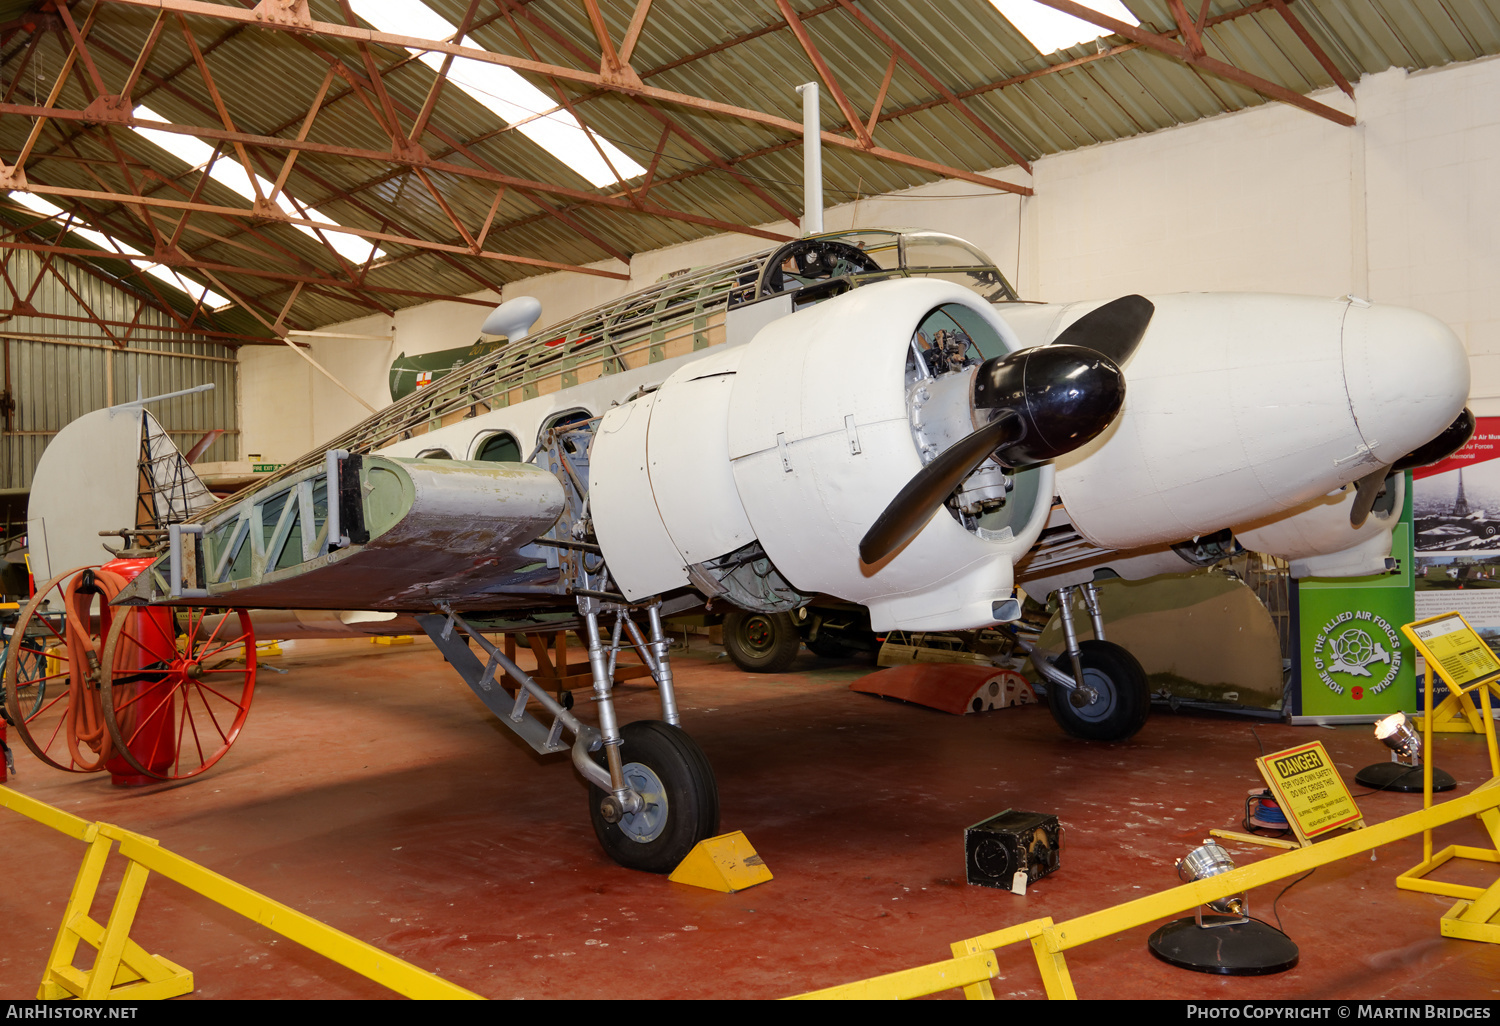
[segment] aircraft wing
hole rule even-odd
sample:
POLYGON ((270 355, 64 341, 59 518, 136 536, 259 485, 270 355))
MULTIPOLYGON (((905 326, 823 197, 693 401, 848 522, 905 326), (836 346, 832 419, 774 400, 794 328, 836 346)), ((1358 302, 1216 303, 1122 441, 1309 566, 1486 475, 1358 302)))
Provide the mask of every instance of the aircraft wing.
POLYGON ((274 487, 256 490, 198 526, 176 526, 175 557, 158 562, 122 599, 127 602, 152 596, 255 608, 310 609, 430 610, 440 602, 459 608, 507 605, 503 599, 475 594, 505 579, 525 592, 529 573, 539 584, 558 578, 556 551, 530 544, 556 524, 569 499, 555 474, 532 465, 347 455, 278 480, 274 487), (330 502, 329 467, 335 474, 330 502))

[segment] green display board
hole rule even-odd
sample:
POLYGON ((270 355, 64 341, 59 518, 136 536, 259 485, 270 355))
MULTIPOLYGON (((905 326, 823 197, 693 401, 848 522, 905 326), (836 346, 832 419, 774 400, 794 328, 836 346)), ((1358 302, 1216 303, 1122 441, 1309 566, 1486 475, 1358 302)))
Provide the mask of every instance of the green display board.
POLYGON ((1400 629, 1414 619, 1411 483, 1408 475, 1404 511, 1393 533, 1392 555, 1400 564, 1396 573, 1356 578, 1309 578, 1298 581, 1298 628, 1300 644, 1300 716, 1379 716, 1416 707, 1415 651, 1400 629))

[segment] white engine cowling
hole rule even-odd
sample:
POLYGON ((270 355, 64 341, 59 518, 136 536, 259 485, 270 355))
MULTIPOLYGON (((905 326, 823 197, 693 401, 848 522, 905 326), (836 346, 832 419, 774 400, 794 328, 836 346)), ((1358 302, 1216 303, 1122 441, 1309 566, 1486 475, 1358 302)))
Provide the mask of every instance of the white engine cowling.
POLYGON ((1288 515, 1234 528, 1236 537, 1246 549, 1274 555, 1289 561, 1291 577, 1349 577, 1387 572, 1394 528, 1399 520, 1405 497, 1405 474, 1394 474, 1387 481, 1387 492, 1359 529, 1352 526, 1350 517, 1356 490, 1353 486, 1320 498, 1288 515))
POLYGON ((1018 349, 1017 338, 989 305, 961 286, 935 280, 900 280, 861 288, 767 324, 746 346, 718 351, 675 372, 656 392, 612 410, 603 418, 594 443, 590 500, 595 530, 619 588, 634 599, 690 583, 712 593, 715 560, 736 553, 764 580, 783 580, 786 587, 768 587, 767 598, 792 604, 818 592, 867 605, 875 630, 974 627, 1013 617, 1013 563, 1028 551, 1045 523, 1054 490, 1050 464, 1014 474, 1008 499, 1000 509, 970 522, 941 509, 910 543, 874 567, 860 562, 859 541, 893 497, 924 466, 909 411, 907 369, 914 334, 939 308, 956 312, 970 334, 986 334, 993 350, 1018 349))
MULTIPOLYGON (((1444 323, 1416 311, 1355 301, 1253 294, 1186 294, 1152 298, 1156 310, 1140 349, 1124 365, 1127 389, 1123 412, 1101 437, 1057 461, 1057 491, 1080 534, 1102 548, 1125 550, 1188 539, 1229 526, 1278 517, 1395 461, 1435 437, 1457 417, 1468 394, 1469 368, 1463 345, 1444 323)), ((1046 342, 1075 318, 1070 307, 1007 307, 1002 309, 1028 344, 1046 342)), ((1078 316, 1092 307, 1079 303, 1078 316)))

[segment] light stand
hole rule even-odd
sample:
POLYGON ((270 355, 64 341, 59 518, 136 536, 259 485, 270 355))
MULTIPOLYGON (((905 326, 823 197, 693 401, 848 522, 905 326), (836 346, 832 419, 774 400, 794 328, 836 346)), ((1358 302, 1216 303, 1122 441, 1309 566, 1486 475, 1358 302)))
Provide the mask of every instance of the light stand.
MULTIPOLYGON (((1154 931, 1147 943, 1153 955, 1169 964, 1194 971, 1225 975, 1267 975, 1289 970, 1298 963, 1299 949, 1284 933, 1249 917, 1246 897, 1243 893, 1216 899, 1196 909, 1194 917, 1175 920, 1154 931)), ((1188 883, 1217 876, 1232 870, 1235 866, 1226 849, 1208 839, 1201 846, 1176 862, 1179 878, 1188 883)))
MULTIPOLYGON (((1356 784, 1378 790, 1408 793, 1423 791, 1422 754, 1422 739, 1403 712, 1397 712, 1381 719, 1375 725, 1375 737, 1391 750, 1390 761, 1369 765, 1355 775, 1356 784)), ((1456 789, 1456 779, 1440 769, 1432 767, 1432 790, 1436 793, 1456 789)))

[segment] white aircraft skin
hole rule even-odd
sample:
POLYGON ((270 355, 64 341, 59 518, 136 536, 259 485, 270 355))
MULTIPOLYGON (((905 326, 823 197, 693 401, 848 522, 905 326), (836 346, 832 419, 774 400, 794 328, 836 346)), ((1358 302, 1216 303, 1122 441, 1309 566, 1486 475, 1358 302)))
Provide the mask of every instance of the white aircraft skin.
MULTIPOLYGON (((370 611, 297 621, 299 629, 397 633, 414 617, 495 715, 542 754, 567 751, 591 788, 591 814, 601 846, 620 864, 665 873, 718 828, 717 788, 707 759, 679 726, 661 617, 701 596, 774 612, 826 595, 867 606, 874 629, 966 630, 1018 617, 1017 583, 1035 598, 1079 585, 1094 617, 1092 582, 1105 570, 1133 579, 1187 568, 1179 551, 1210 550, 1232 528, 1248 547, 1292 560, 1294 573, 1361 575, 1385 568, 1400 483, 1375 496, 1387 468, 1455 427, 1469 390, 1468 358, 1452 330, 1426 314, 1354 300, 1229 293, 1131 297, 1075 304, 994 303, 942 276, 893 278, 853 244, 805 239, 834 277, 803 279, 805 299, 832 294, 846 274, 857 287, 793 311, 793 292, 765 286, 789 267, 768 254, 745 299, 724 311, 725 342, 452 422, 365 456, 314 454, 230 508, 206 514, 206 588, 171 600, 155 582, 183 583, 188 565, 163 556, 120 600, 309 607, 340 602, 370 611), (503 657, 468 618, 559 608, 585 628, 598 728, 585 723, 503 657), (617 723, 610 690, 623 627, 650 666, 662 699, 662 719, 617 723), (333 512, 400 479, 414 511, 374 529, 334 543, 333 512), (340 500, 300 543, 302 562, 286 568, 295 487, 312 523, 313 487, 336 469, 340 500), (502 430, 537 464, 468 462, 502 430), (599 420, 541 451, 540 436, 558 417, 580 413, 599 420), (514 704, 492 684, 500 665, 525 688, 514 704), (249 577, 224 574, 255 537, 249 577), (284 505, 274 528, 260 514, 273 500, 284 505), (490 657, 486 664, 460 641, 465 635, 490 657), (630 618, 649 618, 649 642, 630 618)), ((1094 638, 1072 645, 1059 663, 1033 657, 1049 685, 1049 707, 1064 729, 1083 738, 1127 739, 1145 723, 1151 702, 1144 670, 1095 623, 1094 638)), ((387 430, 375 419, 345 437, 387 430)))
MULTIPOLYGON (((951 282, 913 279, 868 286, 770 322, 744 344, 732 343, 543 396, 390 446, 381 455, 413 456, 440 448, 459 460, 473 455, 494 432, 508 430, 527 446, 553 417, 573 410, 604 417, 591 453, 593 523, 615 582, 631 600, 689 585, 686 567, 757 540, 793 586, 867 605, 875 629, 968 629, 997 622, 997 603, 1011 596, 1016 570, 1047 522, 1056 493, 1078 533, 1097 549, 1132 555, 1233 527, 1247 547, 1296 561, 1297 569, 1332 576, 1384 570, 1393 518, 1378 513, 1357 530, 1349 525, 1347 485, 1433 439, 1461 412, 1470 385, 1467 355, 1451 328, 1420 312, 1354 300, 1231 293, 1154 296, 1155 313, 1139 347, 1125 363, 1126 397, 1122 413, 1101 437, 1056 461, 1018 474, 1036 479, 1011 495, 1030 499, 1001 525, 972 530, 941 513, 895 555, 874 569, 858 560, 858 538, 923 461, 913 441, 903 368, 913 332, 930 310, 946 304, 960 305, 990 325, 1006 351, 1046 344, 1100 303, 990 305, 951 282), (643 385, 656 391, 621 405, 643 385)), ((1066 580, 1032 565, 1029 592, 1039 599, 1066 580)), ((1149 574, 1184 569, 1170 557, 1147 565, 1149 574)), ((1112 562, 1093 560, 1083 579, 1112 562)))

